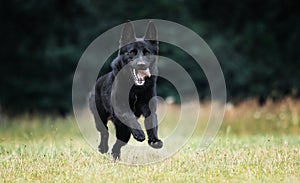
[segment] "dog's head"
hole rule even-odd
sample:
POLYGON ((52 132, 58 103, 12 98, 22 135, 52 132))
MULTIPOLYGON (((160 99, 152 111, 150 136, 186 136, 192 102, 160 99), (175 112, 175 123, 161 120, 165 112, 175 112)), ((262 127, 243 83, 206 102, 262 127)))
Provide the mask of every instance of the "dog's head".
POLYGON ((149 22, 148 26, 147 26, 145 34, 143 38, 136 38, 134 28, 132 23, 128 22, 124 26, 122 30, 119 49, 118 58, 111 64, 115 74, 126 65, 128 64, 128 69, 129 67, 131 77, 136 85, 140 86, 144 84, 147 78, 150 78, 152 74, 155 74, 156 70, 156 64, 158 52, 158 48, 157 33, 155 26, 153 22, 149 22))

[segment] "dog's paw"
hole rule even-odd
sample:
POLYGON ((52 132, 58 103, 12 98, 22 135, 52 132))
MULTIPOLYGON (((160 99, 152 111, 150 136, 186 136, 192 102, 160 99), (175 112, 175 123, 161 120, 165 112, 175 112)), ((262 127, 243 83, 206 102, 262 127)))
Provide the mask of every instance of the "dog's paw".
POLYGON ((143 131, 142 130, 132 129, 132 134, 133 136, 136 140, 141 142, 145 140, 145 135, 143 131))
POLYGON ((108 152, 109 147, 107 145, 101 144, 98 146, 98 151, 103 154, 108 152))
POLYGON ((120 153, 116 153, 112 152, 112 156, 114 161, 120 160, 120 153))
POLYGON ((158 149, 163 147, 163 142, 161 140, 157 139, 152 139, 154 140, 149 140, 148 143, 152 148, 158 149))

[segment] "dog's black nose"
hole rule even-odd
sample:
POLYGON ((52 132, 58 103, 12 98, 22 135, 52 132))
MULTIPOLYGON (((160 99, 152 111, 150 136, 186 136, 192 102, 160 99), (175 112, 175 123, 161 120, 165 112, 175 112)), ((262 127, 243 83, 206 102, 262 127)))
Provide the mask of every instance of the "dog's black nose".
POLYGON ((137 65, 137 69, 140 70, 146 70, 147 69, 147 65, 143 62, 138 62, 137 65))

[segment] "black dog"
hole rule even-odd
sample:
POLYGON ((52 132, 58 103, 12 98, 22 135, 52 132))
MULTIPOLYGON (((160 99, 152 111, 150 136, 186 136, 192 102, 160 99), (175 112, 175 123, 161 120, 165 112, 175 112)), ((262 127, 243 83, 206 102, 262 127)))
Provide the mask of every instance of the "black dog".
POLYGON ((157 61, 158 49, 157 32, 154 23, 149 21, 144 38, 136 38, 133 24, 129 22, 124 25, 121 33, 120 46, 118 55, 111 64, 112 71, 98 79, 95 86, 91 92, 89 100, 91 110, 94 116, 97 130, 100 132, 101 141, 98 150, 102 153, 108 152, 108 130, 107 123, 110 119, 115 126, 117 140, 112 149, 112 154, 114 159, 120 158, 120 151, 121 147, 127 144, 132 134, 135 139, 139 141, 145 141, 145 136, 137 119, 142 115, 146 118, 144 122, 148 137, 148 144, 154 148, 161 148, 163 145, 162 141, 157 138, 157 130, 156 101, 154 97, 156 96, 156 84, 157 76, 153 75, 157 72, 157 61))

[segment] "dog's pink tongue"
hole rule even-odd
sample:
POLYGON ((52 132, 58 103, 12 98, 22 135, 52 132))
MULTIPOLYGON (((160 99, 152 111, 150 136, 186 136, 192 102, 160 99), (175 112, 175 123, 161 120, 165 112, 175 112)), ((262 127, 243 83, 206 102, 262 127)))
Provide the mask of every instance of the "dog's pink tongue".
POLYGON ((151 77, 151 74, 149 68, 145 70, 138 70, 138 77, 141 78, 147 77, 151 77))

